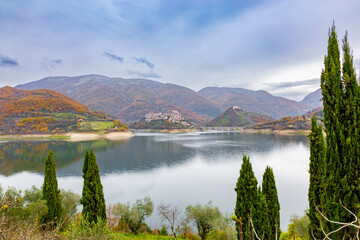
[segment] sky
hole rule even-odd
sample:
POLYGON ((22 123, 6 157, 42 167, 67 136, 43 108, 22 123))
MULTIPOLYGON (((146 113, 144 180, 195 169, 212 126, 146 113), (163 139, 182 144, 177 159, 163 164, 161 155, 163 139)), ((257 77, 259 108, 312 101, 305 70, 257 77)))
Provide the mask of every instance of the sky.
POLYGON ((265 90, 275 95, 300 100, 307 94, 320 88, 320 77, 327 46, 328 31, 334 20, 340 45, 346 30, 348 30, 350 45, 353 50, 355 66, 360 70, 360 0, 262 0, 135 0, 51 0, 0 0, 0 86, 14 86, 50 76, 76 76, 90 74, 98 74, 111 77, 134 78, 146 78, 161 82, 178 84, 197 91, 207 86, 230 87, 238 87, 256 90, 265 90))

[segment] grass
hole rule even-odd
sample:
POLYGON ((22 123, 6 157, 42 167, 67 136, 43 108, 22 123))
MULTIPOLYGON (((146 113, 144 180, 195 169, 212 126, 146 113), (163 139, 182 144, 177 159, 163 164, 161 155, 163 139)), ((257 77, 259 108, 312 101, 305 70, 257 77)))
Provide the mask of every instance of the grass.
POLYGON ((86 116, 73 113, 69 113, 71 112, 67 113, 53 113, 54 117, 65 118, 72 118, 79 119, 81 118, 85 120, 85 119, 89 119, 86 116))
POLYGON ((114 123, 111 121, 87 121, 81 124, 82 126, 85 125, 90 124, 92 129, 93 130, 97 131, 106 130, 108 128, 110 128, 114 126, 114 123))
POLYGON ((119 234, 114 234, 114 239, 125 239, 123 240, 132 239, 150 240, 167 240, 174 239, 174 237, 168 236, 160 236, 145 234, 140 234, 136 235, 128 233, 117 233, 119 234))

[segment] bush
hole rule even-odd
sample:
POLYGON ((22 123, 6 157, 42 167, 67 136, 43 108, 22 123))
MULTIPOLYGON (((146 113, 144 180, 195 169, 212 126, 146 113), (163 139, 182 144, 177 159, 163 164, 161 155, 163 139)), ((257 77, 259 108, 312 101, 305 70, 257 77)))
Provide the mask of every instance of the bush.
POLYGON ((103 239, 108 238, 111 233, 107 227, 106 222, 101 219, 98 219, 97 223, 93 222, 90 223, 83 219, 81 214, 80 212, 77 216, 72 219, 69 224, 67 229, 61 234, 65 239, 82 239, 86 238, 91 239, 103 239))
POLYGON ((164 236, 168 236, 168 234, 167 230, 165 226, 162 226, 161 230, 160 231, 160 235, 164 236))

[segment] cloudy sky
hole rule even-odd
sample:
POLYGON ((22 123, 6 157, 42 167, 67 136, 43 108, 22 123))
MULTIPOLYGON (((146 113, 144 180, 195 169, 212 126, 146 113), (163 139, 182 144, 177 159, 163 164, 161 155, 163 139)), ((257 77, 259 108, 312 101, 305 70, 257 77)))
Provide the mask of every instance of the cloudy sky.
POLYGON ((255 90, 264 89, 273 94, 299 100, 306 94, 319 88, 319 79, 326 51, 328 30, 334 19, 340 40, 347 29, 357 68, 360 69, 360 0, 354 0, 263 0, 135 0, 95 0, 91 1, 81 0, 0 0, 0 87, 8 85, 13 86, 49 76, 73 76, 89 74, 99 74, 112 77, 135 78, 145 78, 182 85, 197 91, 206 86, 233 87, 241 87, 255 90))

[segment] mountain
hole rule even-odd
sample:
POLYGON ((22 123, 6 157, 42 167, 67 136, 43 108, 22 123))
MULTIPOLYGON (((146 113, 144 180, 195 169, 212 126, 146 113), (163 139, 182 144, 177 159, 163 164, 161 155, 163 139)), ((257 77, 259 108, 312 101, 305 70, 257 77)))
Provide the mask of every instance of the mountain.
POLYGON ((121 120, 129 123, 140 120, 146 114, 150 112, 164 112, 174 110, 178 111, 186 118, 197 123, 203 123, 211 119, 221 113, 221 106, 215 102, 188 88, 172 84, 165 84, 151 80, 141 79, 133 79, 113 78, 97 75, 87 75, 75 77, 49 77, 40 80, 17 86, 17 88, 28 90, 46 88, 58 91, 88 106, 94 110, 101 110, 121 120))
POLYGON ((321 89, 319 89, 314 92, 311 93, 304 97, 304 98, 300 103, 310 106, 311 109, 314 109, 323 106, 322 97, 322 93, 321 89))
POLYGON ((49 77, 36 81, 16 86, 18 88, 25 90, 33 90, 46 88, 54 90, 64 94, 83 104, 87 105, 93 110, 103 111, 115 118, 128 123, 138 121, 146 114, 152 112, 167 112, 175 110, 182 114, 185 118, 196 124, 203 124, 213 119, 227 109, 233 106, 240 106, 244 111, 255 112, 261 114, 268 115, 276 119, 279 119, 284 116, 293 116, 303 114, 317 106, 318 92, 310 94, 300 102, 274 96, 267 92, 262 90, 256 91, 239 88, 209 87, 203 89, 197 92, 185 87, 168 83, 164 84, 156 81, 144 79, 134 79, 114 78, 98 75, 83 75, 85 76, 67 77, 49 77))
POLYGON ((185 129, 192 128, 195 126, 192 124, 181 115, 178 111, 174 110, 171 110, 173 111, 162 113, 163 112, 155 113, 150 113, 146 114, 144 118, 143 118, 138 122, 136 122, 130 126, 133 128, 136 129, 185 129))
POLYGON ((238 106, 247 111, 268 115, 274 118, 278 119, 284 116, 288 116, 301 115, 312 108, 302 103, 291 100, 285 98, 279 97, 274 96, 267 92, 262 90, 256 91, 239 88, 215 87, 207 87, 197 92, 202 95, 216 102, 226 109, 233 106, 238 106))
POLYGON ((252 125, 265 123, 274 120, 272 117, 265 115, 244 111, 239 107, 235 106, 228 109, 223 113, 217 117, 213 120, 207 123, 206 126, 215 127, 229 127, 248 126, 252 126, 252 125))
POLYGON ((45 133, 66 132, 74 130, 79 131, 96 130, 102 126, 108 128, 123 127, 123 131, 129 129, 118 121, 114 121, 101 112, 93 112, 86 106, 76 101, 65 95, 52 90, 45 89, 33 90, 22 90, 10 87, 0 88, 0 133, 4 134, 45 133))

